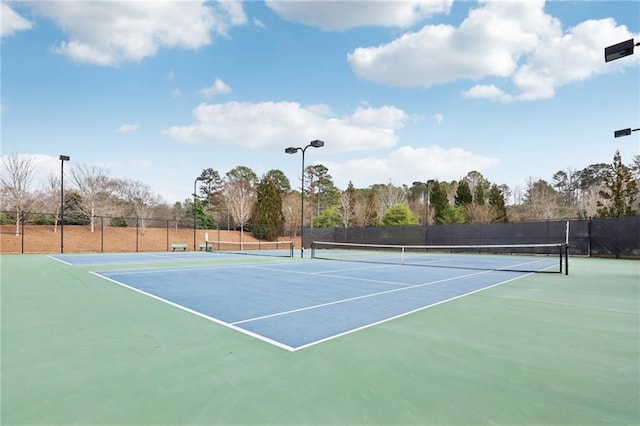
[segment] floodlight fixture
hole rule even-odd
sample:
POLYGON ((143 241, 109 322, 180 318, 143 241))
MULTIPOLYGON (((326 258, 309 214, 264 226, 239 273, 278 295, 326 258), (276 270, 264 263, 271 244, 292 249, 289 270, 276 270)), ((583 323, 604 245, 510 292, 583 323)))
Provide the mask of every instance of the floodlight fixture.
POLYGON ((305 257, 304 256, 304 182, 305 160, 305 155, 306 149, 310 147, 319 148, 324 146, 324 141, 320 140, 314 140, 304 147, 289 147, 285 149, 285 153, 290 154, 294 154, 301 150, 302 154, 302 162, 301 185, 301 215, 300 230, 301 252, 301 258, 305 257))
POLYGON ((632 132, 639 131, 640 129, 640 128, 633 129, 631 128, 628 128, 624 129, 616 130, 614 133, 614 137, 616 138, 620 137, 627 136, 631 135, 632 132))
POLYGON ((622 58, 634 54, 634 46, 640 46, 640 43, 634 43, 634 38, 606 47, 604 51, 605 62, 608 62, 622 58))

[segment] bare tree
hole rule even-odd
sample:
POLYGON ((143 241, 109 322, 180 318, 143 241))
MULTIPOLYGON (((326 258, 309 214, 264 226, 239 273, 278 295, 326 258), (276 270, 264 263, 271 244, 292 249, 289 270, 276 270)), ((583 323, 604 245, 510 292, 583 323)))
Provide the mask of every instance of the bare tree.
POLYGON ((469 223, 489 223, 494 221, 498 216, 496 208, 487 204, 483 204, 471 203, 464 206, 467 219, 469 223))
POLYGON ((584 190, 580 191, 576 204, 576 208, 578 216, 584 218, 588 218, 596 216, 598 207, 598 202, 600 198, 599 193, 603 188, 605 186, 601 184, 597 184, 591 186, 584 190))
POLYGON ((286 194, 283 200, 283 213, 285 220, 285 226, 291 230, 291 236, 293 237, 297 236, 297 233, 300 226, 301 207, 300 200, 300 194, 296 192, 290 192, 286 194))
POLYGON ((244 226, 249 220, 252 214, 252 210, 256 200, 256 193, 255 189, 252 185, 250 180, 243 177, 234 176, 227 174, 228 179, 225 184, 225 196, 230 214, 235 223, 241 227, 240 240, 242 241, 244 226))
POLYGON ((528 188, 526 193, 524 205, 529 213, 531 219, 553 219, 557 217, 562 204, 562 198, 554 188, 545 181, 541 179, 534 182, 530 177, 527 183, 528 188))
POLYGON ((123 179, 115 181, 117 188, 117 194, 123 203, 127 214, 135 215, 138 225, 145 229, 148 225, 148 219, 155 208, 162 204, 161 197, 153 192, 150 187, 141 182, 128 179, 123 179))
POLYGON ((56 233, 60 217, 60 178, 53 174, 49 174, 46 184, 42 191, 40 198, 43 210, 53 216, 54 220, 54 233, 56 233))
POLYGON ((342 192, 337 210, 338 214, 341 224, 344 228, 348 228, 354 222, 355 216, 355 193, 347 191, 342 192))
POLYGON ((35 169, 33 157, 14 153, 2 157, 2 162, 3 168, 0 176, 0 180, 3 203, 3 209, 8 208, 15 212, 16 218, 16 235, 19 235, 21 219, 22 215, 29 210, 30 205, 33 200, 30 196, 30 188, 35 169))
POLYGON ((379 217, 381 217, 382 213, 394 206, 398 204, 402 204, 406 203, 406 198, 407 192, 405 187, 397 187, 390 183, 384 185, 374 185, 376 191, 379 210, 379 217))
POLYGON ((71 167, 71 179, 81 197, 81 208, 90 218, 91 232, 95 232, 95 217, 98 213, 102 213, 101 208, 104 208, 114 190, 114 181, 109 178, 109 170, 103 167, 78 164, 71 167))

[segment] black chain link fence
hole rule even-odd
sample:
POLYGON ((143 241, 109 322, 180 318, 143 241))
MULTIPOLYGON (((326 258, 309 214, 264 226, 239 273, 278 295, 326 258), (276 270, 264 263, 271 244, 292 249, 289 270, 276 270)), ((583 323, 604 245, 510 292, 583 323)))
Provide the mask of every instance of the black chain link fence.
POLYGON ((581 219, 533 222, 476 224, 431 225, 427 227, 421 226, 393 226, 358 228, 305 228, 304 237, 305 247, 310 247, 312 241, 320 241, 373 244, 423 245, 500 245, 523 244, 548 244, 565 243, 568 234, 569 255, 631 259, 640 259, 640 215, 631 217, 581 219))

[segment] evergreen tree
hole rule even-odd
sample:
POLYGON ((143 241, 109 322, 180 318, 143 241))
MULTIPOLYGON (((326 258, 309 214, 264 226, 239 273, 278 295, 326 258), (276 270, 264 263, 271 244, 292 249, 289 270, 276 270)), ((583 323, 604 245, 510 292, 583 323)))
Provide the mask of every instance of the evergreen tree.
POLYGON ((381 223, 384 225, 390 226, 410 225, 418 223, 418 216, 414 214, 406 203, 401 204, 397 204, 391 207, 384 212, 381 223))
POLYGON ((463 206, 457 206, 447 205, 438 218, 438 223, 443 224, 460 224, 465 223, 465 215, 463 206))
POLYGON ((455 206, 461 206, 466 205, 472 203, 473 199, 472 193, 468 183, 466 179, 462 179, 458 185, 456 192, 455 199, 455 206))
POLYGON ((475 189, 474 196, 474 202, 479 205, 484 205, 485 203, 485 194, 484 185, 477 185, 475 189))
POLYGON ((602 217, 609 217, 632 216, 636 214, 633 207, 638 191, 637 183, 634 179, 629 168, 623 164, 619 151, 616 151, 610 171, 606 177, 604 182, 605 188, 598 193, 603 201, 598 201, 598 214, 602 217))
POLYGON ((449 204, 446 191, 442 184, 437 181, 430 186, 431 188, 429 196, 430 202, 430 206, 433 210, 436 221, 436 223, 442 223, 443 213, 449 204))
POLYGON ((277 240, 277 237, 283 233, 285 220, 282 210, 282 204, 283 192, 282 183, 278 178, 277 173, 267 173, 259 182, 256 188, 257 199, 252 218, 252 228, 254 236, 259 239, 263 239, 272 241, 277 240))
POLYGON ((489 204, 495 211, 496 216, 495 221, 498 222, 507 222, 508 218, 506 209, 504 196, 502 190, 495 184, 493 184, 490 189, 489 194, 489 204))
POLYGON ((373 189, 368 190, 366 200, 365 217, 364 226, 369 227, 378 225, 378 199, 377 195, 376 190, 372 188, 373 189))
POLYGON ((322 211, 319 215, 314 218, 314 226, 319 227, 336 227, 340 225, 340 217, 338 211, 335 207, 331 207, 322 211))

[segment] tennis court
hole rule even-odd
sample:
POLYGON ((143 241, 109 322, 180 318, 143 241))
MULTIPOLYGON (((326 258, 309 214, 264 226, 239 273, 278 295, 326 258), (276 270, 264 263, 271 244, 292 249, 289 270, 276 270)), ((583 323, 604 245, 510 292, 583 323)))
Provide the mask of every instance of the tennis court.
MULTIPOLYGON (((540 258, 481 256, 448 256, 420 254, 426 265, 463 264, 457 268, 437 269, 427 274, 424 268, 389 264, 359 264, 322 260, 311 262, 271 263, 200 267, 162 268, 137 270, 93 271, 97 276, 160 300, 179 308, 291 351, 297 350, 432 306, 519 278, 531 270, 543 270, 555 265, 555 259, 547 257, 540 258), (523 271, 512 271, 520 266, 523 271)), ((86 256, 54 256, 67 262, 86 264, 86 256)), ((158 256, 172 258, 172 252, 158 256)), ((195 257, 202 258, 201 253, 190 253, 195 257)), ((152 255, 146 255, 153 261, 158 260, 152 255)), ((114 260, 109 256, 106 263, 110 263, 114 260)), ((180 259, 190 258, 185 253, 180 259)), ((418 256, 413 253, 414 263, 418 256)))
POLYGON ((640 418, 637 401, 640 396, 639 261, 571 258, 571 275, 531 271, 559 271, 556 256, 492 256, 490 263, 480 266, 478 254, 455 254, 432 253, 422 266, 399 264, 389 258, 346 261, 196 252, 181 253, 41 256, 2 256, 2 424, 571 424, 637 424, 640 418))

